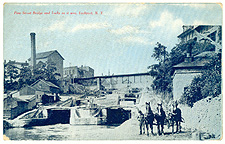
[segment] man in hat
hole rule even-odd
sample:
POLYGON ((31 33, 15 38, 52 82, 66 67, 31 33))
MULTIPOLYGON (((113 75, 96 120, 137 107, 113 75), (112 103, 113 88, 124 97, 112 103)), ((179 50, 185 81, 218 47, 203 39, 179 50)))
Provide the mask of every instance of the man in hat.
POLYGON ((176 100, 175 103, 173 105, 173 112, 174 120, 176 123, 176 133, 182 132, 181 131, 181 121, 182 123, 181 111, 178 107, 178 103, 176 100))
MULTIPOLYGON (((142 130, 146 130, 145 129, 144 125, 145 127, 145 120, 144 115, 140 109, 139 112, 138 110, 139 116, 137 118, 139 122, 140 131, 140 135, 142 135, 142 131, 142 130)), ((143 132, 144 134, 145 132, 146 131, 143 132)))

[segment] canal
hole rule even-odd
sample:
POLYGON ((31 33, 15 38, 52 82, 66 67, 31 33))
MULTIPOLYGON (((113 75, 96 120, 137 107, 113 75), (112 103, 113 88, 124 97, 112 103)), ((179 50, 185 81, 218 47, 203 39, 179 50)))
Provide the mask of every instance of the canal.
POLYGON ((116 127, 117 126, 110 126, 90 125, 79 125, 81 126, 66 124, 55 124, 57 125, 40 126, 36 126, 28 128, 13 128, 5 130, 4 129, 4 134, 11 140, 94 140, 98 139, 101 140, 105 140, 116 127))
POLYGON ((112 126, 90 125, 80 125, 60 124, 44 126, 36 126, 28 128, 15 128, 9 129, 4 131, 4 134, 11 140, 54 140, 58 141, 67 140, 199 140, 199 136, 198 138, 195 132, 194 134, 191 130, 185 129, 180 133, 178 134, 171 134, 171 127, 169 130, 165 125, 164 130, 165 134, 163 137, 162 135, 158 136, 157 133, 157 126, 154 126, 154 135, 151 135, 147 136, 146 134, 142 135, 139 135, 139 122, 135 119, 131 119, 118 126, 112 126))

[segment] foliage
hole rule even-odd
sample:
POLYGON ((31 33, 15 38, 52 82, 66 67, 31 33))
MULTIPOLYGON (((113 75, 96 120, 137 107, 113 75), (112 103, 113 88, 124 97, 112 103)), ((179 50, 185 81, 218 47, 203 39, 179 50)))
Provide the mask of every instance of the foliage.
POLYGON ((18 87, 19 89, 26 85, 28 85, 32 84, 34 80, 32 80, 33 77, 32 72, 30 68, 26 66, 23 66, 20 70, 19 79, 18 80, 18 84, 19 86, 18 87))
POLYGON ((152 57, 153 57, 160 62, 158 64, 154 64, 148 67, 150 75, 154 78, 153 83, 151 86, 153 89, 157 94, 162 93, 163 93, 163 96, 167 95, 172 92, 172 85, 169 84, 172 83, 171 72, 171 63, 170 61, 168 52, 166 51, 166 47, 163 45, 157 42, 156 46, 154 49, 154 51, 152 57))
POLYGON ((170 84, 171 82, 172 84, 172 79, 170 75, 170 71, 171 71, 169 64, 171 63, 168 60, 163 63, 156 64, 151 66, 150 68, 149 66, 150 72, 149 70, 150 75, 154 78, 153 83, 151 86, 156 93, 165 93, 163 94, 167 93, 167 94, 172 92, 172 88, 170 84))
POLYGON ((49 81, 57 85, 60 85, 57 82, 57 76, 61 76, 60 75, 59 73, 56 73, 56 69, 57 70, 55 65, 56 65, 55 63, 50 60, 49 60, 45 63, 44 63, 40 61, 36 66, 36 69, 35 67, 33 74, 34 72, 34 79, 35 81, 39 79, 43 79, 47 81, 49 81))
POLYGON ((156 48, 155 46, 154 49, 152 56, 154 58, 158 61, 161 62, 167 58, 168 56, 168 52, 166 50, 167 47, 166 47, 160 43, 158 41, 156 44, 156 48))
POLYGON ((8 63, 4 63, 4 92, 6 93, 7 91, 18 90, 24 86, 26 85, 30 85, 36 81, 40 79, 41 79, 52 82, 53 83, 57 85, 59 85, 58 83, 57 76, 60 76, 60 74, 55 71, 57 70, 55 64, 55 63, 50 60, 49 59, 46 63, 40 62, 36 65, 35 69, 31 70, 33 69, 29 66, 24 66, 21 68, 20 69, 12 64, 8 63))
POLYGON ((203 72, 202 75, 195 77, 192 82, 191 85, 186 88, 182 97, 181 100, 182 103, 185 103, 192 107, 194 103, 200 100, 209 96, 214 97, 219 96, 217 95, 221 94, 221 80, 222 82, 221 73, 221 55, 220 53, 213 57, 212 56, 212 60, 208 63, 206 64, 203 72))
POLYGON ((7 89, 12 90, 12 91, 17 89, 18 82, 15 80, 17 79, 19 75, 19 71, 18 67, 17 67, 13 65, 4 63, 4 89, 5 87, 4 91, 5 93, 7 89))
MULTIPOLYGON (((173 66, 183 62, 186 56, 186 52, 187 46, 189 42, 185 43, 180 43, 171 49, 171 51, 169 54, 166 50, 166 46, 163 45, 158 42, 157 42, 156 46, 154 49, 152 57, 156 59, 158 62, 158 64, 154 64, 148 67, 149 71, 149 74, 154 78, 153 83, 151 86, 153 89, 157 94, 161 94, 169 96, 169 98, 172 98, 172 83, 173 75, 174 71, 173 66)), ((196 42, 192 50, 192 55, 194 56, 202 52, 207 51, 211 51, 215 50, 215 46, 207 42, 202 43, 196 42)), ((196 97, 194 95, 198 95, 200 89, 196 87, 196 90, 192 89, 196 93, 192 92, 192 97, 196 97)), ((190 89, 185 89, 188 90, 190 89)))

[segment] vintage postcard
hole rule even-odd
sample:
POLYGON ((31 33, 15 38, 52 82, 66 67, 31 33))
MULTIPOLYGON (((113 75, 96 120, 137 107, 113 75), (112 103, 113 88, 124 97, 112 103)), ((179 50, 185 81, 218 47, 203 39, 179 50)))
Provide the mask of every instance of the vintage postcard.
POLYGON ((223 136, 222 131, 222 67, 221 63, 222 47, 222 4, 218 3, 5 3, 3 7, 3 56, 4 62, 3 127, 4 139, 15 140, 136 140, 221 140, 223 136))

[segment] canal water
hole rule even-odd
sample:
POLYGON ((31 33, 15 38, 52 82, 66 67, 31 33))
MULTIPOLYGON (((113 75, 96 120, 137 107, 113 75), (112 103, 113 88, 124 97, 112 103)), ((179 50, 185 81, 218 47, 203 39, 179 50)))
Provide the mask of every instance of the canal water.
POLYGON ((42 126, 38 126, 27 128, 13 128, 5 130, 4 129, 4 134, 11 140, 97 140, 95 139, 102 140, 106 140, 110 137, 110 133, 117 127, 115 126, 110 126, 90 125, 79 125, 81 126, 66 124, 55 124, 57 125, 42 126))
POLYGON ((125 122, 119 126, 111 126, 89 125, 80 125, 60 124, 45 126, 39 126, 27 128, 15 128, 9 129, 4 131, 4 134, 11 140, 53 140, 57 141, 68 140, 195 140, 199 139, 198 135, 197 135, 190 130, 183 130, 181 133, 177 134, 171 134, 171 127, 169 130, 165 125, 164 129, 165 135, 163 136, 159 136, 155 133, 157 133, 157 128, 156 126, 152 127, 154 128, 154 135, 139 135, 139 124, 137 120, 138 119, 132 119, 125 122))

